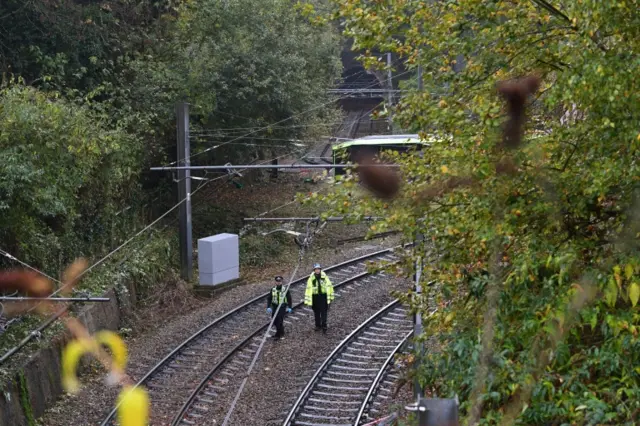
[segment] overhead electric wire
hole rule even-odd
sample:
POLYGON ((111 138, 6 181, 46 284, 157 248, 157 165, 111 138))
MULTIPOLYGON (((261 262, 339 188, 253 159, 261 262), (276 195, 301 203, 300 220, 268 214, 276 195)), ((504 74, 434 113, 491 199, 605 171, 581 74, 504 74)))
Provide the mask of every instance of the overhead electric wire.
MULTIPOLYGON (((197 188, 160 216, 110 252, 79 274, 77 278, 79 278, 103 263, 112 256, 155 225, 178 207, 193 195, 210 183, 219 180, 229 175, 224 175, 204 181, 197 188)), ((36 336, 40 335, 42 331, 49 327, 54 322, 67 311, 67 307, 61 309, 49 317, 34 330, 29 333, 25 338, 15 346, 4 354, 0 359, 1 364, 16 353, 36 336)), ((291 153, 287 153, 280 156, 264 161, 258 164, 263 164, 283 157, 291 153)), ((19 261, 26 266, 39 272, 41 272, 27 264, 19 261)), ((58 293, 63 288, 62 286, 54 292, 52 296, 58 293)), ((62 284, 60 281, 53 279, 55 281, 62 284)), ((36 308, 34 306, 28 312, 36 308)), ((124 263, 125 257, 120 264, 124 263)), ((43 274, 49 278, 49 275, 43 274)))
MULTIPOLYGON (((318 108, 313 108, 294 115, 286 119, 267 126, 239 127, 230 128, 214 129, 204 129, 213 131, 220 130, 252 130, 259 129, 259 130, 271 128, 285 129, 299 127, 295 125, 291 126, 274 126, 282 121, 286 121, 297 116, 304 114, 318 108)), ((215 112, 220 113, 227 115, 246 119, 251 120, 252 118, 240 116, 220 111, 215 112)), ((360 71, 349 77, 360 76, 369 72, 365 69, 360 71)), ((324 106, 337 100, 343 99, 345 97, 338 97, 337 99, 321 104, 320 107, 324 106)), ((402 61, 402 58, 398 58, 392 62, 392 65, 396 64, 402 61)), ((377 81, 364 88, 367 88, 381 83, 377 81)), ((408 71, 399 74, 393 77, 398 77, 405 74, 410 71, 408 71)), ((298 125, 301 127, 306 127, 310 125, 298 125)), ((175 162, 170 164, 175 164, 175 162)))
MULTIPOLYGON (((227 177, 229 175, 224 175, 208 180, 202 182, 197 188, 160 216, 110 252, 79 274, 77 278, 80 278, 103 263, 142 234, 148 230, 180 206, 193 195, 203 188, 211 182, 227 177)), ((0 364, 11 356, 24 346, 35 336, 45 329, 61 316, 68 309, 65 307, 51 316, 35 330, 31 332, 17 345, 0 358, 0 364)), ((272 124, 257 129, 223 143, 215 148, 234 142, 275 125, 285 122, 323 107, 343 98, 342 96, 327 102, 322 103, 314 107, 296 114, 272 124)), ((185 159, 179 161, 185 161, 210 150, 215 149, 213 147, 203 151, 192 155, 185 159)), ((291 154, 287 153, 273 159, 267 160, 258 164, 264 164, 291 154)), ((57 294, 65 286, 60 286, 52 295, 57 294)), ((394 77, 398 77, 413 71, 409 70, 394 77)), ((301 247, 301 255, 302 257, 305 251, 301 247)), ((380 83, 376 82, 370 85, 372 86, 379 84, 380 83)), ((256 359, 255 359, 250 368, 252 369, 256 359)), ((178 161, 170 163, 170 165, 178 163, 178 161)), ((61 283, 59 280, 54 279, 52 280, 61 283)), ((48 278, 53 278, 43 273, 48 278)), ((366 72, 365 69, 359 73, 366 72)), ((300 258, 298 268, 302 259, 300 258)), ((307 232, 307 239, 310 237, 307 232)), ((35 268, 29 266, 31 270, 35 268)), ((243 169, 238 172, 247 170, 243 169)))
MULTIPOLYGON (((310 124, 303 124, 287 126, 272 126, 268 129, 285 130, 301 128, 324 127, 329 127, 341 124, 345 121, 340 119, 339 121, 329 122, 310 124)), ((257 130, 264 129, 264 127, 250 127, 246 128, 226 129, 207 129, 200 131, 196 131, 190 132, 190 134, 199 135, 207 135, 217 133, 223 131, 226 133, 231 133, 228 131, 241 130, 257 130)), ((379 107, 378 104, 369 111, 372 111, 379 107)), ((230 134, 229 137, 238 136, 230 134)))
MULTIPOLYGON (((284 309, 284 304, 279 304, 274 313, 261 339, 260 343, 248 368, 244 375, 241 383, 222 424, 222 426, 227 426, 236 407, 237 403, 243 392, 247 382, 255 366, 270 332, 281 308, 284 309)), ((291 275, 288 284, 281 289, 286 295, 301 265, 305 255, 306 249, 311 243, 316 234, 323 229, 326 222, 322 226, 311 233, 309 227, 310 223, 307 223, 306 235, 300 246, 298 261, 291 275)))
MULTIPOLYGON (((248 128, 228 129, 206 129, 206 130, 190 132, 190 138, 217 135, 222 135, 219 137, 237 137, 237 134, 231 134, 228 130, 259 130, 264 128, 258 127, 252 127, 248 128), (226 131, 223 133, 220 131, 226 131)), ((269 127, 270 129, 285 130, 301 128, 306 128, 323 127, 321 128, 331 127, 343 124, 345 120, 337 120, 339 121, 311 124, 306 124, 286 126, 276 127, 269 127)), ((251 139, 261 139, 284 140, 292 140, 290 139, 280 139, 265 137, 251 137, 251 139)), ((367 112, 372 112, 380 106, 376 105, 367 112)))
POLYGON ((36 272, 52 281, 58 283, 62 285, 63 283, 40 270, 19 259, 2 249, 0 249, 0 255, 1 255, 9 259, 19 263, 23 266, 35 272, 36 272))
MULTIPOLYGON (((316 110, 335 102, 340 99, 344 99, 346 97, 342 96, 320 104, 305 111, 295 114, 270 125, 265 126, 236 137, 215 147, 212 147, 198 153, 190 155, 190 156, 182 161, 188 160, 204 153, 244 138, 260 131, 268 129, 272 126, 285 122, 300 116, 316 110)), ((395 76, 397 77, 401 76, 405 74, 413 72, 413 70, 408 70, 395 76)), ((178 163, 178 160, 167 165, 171 166, 178 163)), ((376 82, 371 84, 370 86, 378 85, 380 83, 376 81, 376 82)))

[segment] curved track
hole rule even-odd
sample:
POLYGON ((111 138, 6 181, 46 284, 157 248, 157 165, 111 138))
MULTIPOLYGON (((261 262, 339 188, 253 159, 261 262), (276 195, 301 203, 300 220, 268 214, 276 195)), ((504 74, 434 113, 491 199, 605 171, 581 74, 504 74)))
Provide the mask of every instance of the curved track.
POLYGON ((282 426, 348 426, 357 425, 365 416, 370 401, 395 353, 397 353, 412 333, 412 323, 405 308, 396 300, 383 308, 363 323, 340 343, 326 359, 313 376, 289 412, 282 426))
POLYGON ((376 376, 370 386, 354 422, 354 425, 362 425, 377 419, 381 413, 379 409, 380 405, 382 405, 384 400, 388 400, 393 393, 393 389, 400 377, 397 365, 393 363, 396 354, 400 353, 409 348, 407 344, 409 340, 410 334, 408 334, 397 346, 395 350, 391 352, 380 368, 376 376))
MULTIPOLYGON (((190 401, 194 391, 202 387, 202 378, 211 373, 211 366, 222 366, 254 337, 268 325, 264 313, 266 293, 247 302, 213 321, 185 340, 163 359, 148 371, 137 384, 147 386, 154 408, 153 412, 154 420, 166 425, 175 415, 184 401, 190 401), (228 347, 233 347, 231 351, 219 350, 228 347)), ((345 283, 354 281, 367 275, 365 262, 382 260, 393 261, 397 259, 393 251, 399 246, 368 254, 342 263, 325 268, 335 282, 341 280, 345 283)), ((307 277, 305 276, 292 282, 290 288, 293 300, 302 300, 307 277)), ((103 426, 115 424, 115 407, 100 425, 103 426)), ((238 357, 246 359, 250 356, 240 353, 238 357)), ((294 318, 297 314, 287 316, 287 322, 294 318)), ((209 391, 203 395, 212 397, 209 391)), ((234 373, 225 370, 226 375, 234 373)))
MULTIPOLYGON (((237 345, 218 363, 212 369, 204 378, 188 399, 172 422, 172 426, 185 425, 196 425, 215 423, 215 409, 220 407, 217 398, 221 392, 225 390, 225 386, 234 381, 233 377, 246 370, 259 347, 262 336, 269 324, 268 323, 257 329, 244 340, 237 345)), ((348 286, 361 287, 365 285, 371 285, 372 281, 385 280, 386 276, 382 274, 371 275, 365 271, 348 278, 341 282, 334 285, 336 298, 341 296, 348 286)), ((285 316, 285 323, 291 324, 291 322, 312 316, 312 311, 301 302, 293 306, 294 314, 285 316)))

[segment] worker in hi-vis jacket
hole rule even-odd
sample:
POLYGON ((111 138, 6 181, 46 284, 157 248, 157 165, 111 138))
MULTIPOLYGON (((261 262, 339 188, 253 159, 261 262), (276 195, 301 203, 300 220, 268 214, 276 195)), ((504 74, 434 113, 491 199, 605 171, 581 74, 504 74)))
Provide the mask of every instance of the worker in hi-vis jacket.
POLYGON ((325 334, 327 330, 327 315, 329 306, 334 299, 334 291, 332 283, 324 271, 322 271, 320 264, 316 263, 314 266, 314 270, 309 277, 307 281, 307 285, 305 293, 305 305, 312 307, 315 317, 315 331, 322 329, 325 334))
POLYGON ((271 315, 271 316, 276 315, 274 323, 276 327, 276 334, 272 337, 276 340, 279 340, 283 338, 285 333, 284 330, 284 319, 285 313, 292 313, 292 301, 291 294, 287 288, 286 295, 282 286, 282 282, 283 278, 280 276, 275 276, 276 285, 268 295, 267 302, 267 313, 271 315), (278 310, 278 305, 281 308, 278 310))

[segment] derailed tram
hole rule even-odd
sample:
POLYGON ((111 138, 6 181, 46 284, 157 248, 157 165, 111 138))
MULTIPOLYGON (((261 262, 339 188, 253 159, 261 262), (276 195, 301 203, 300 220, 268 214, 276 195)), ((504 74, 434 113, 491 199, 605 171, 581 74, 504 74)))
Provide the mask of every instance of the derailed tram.
MULTIPOLYGON (((374 135, 347 141, 337 144, 332 147, 333 153, 333 164, 339 164, 354 163, 360 155, 375 156, 379 156, 384 151, 391 151, 402 152, 415 151, 419 153, 431 144, 420 139, 419 134, 400 134, 396 135, 374 135)), ((334 168, 334 172, 336 176, 346 174, 345 168, 334 168)))

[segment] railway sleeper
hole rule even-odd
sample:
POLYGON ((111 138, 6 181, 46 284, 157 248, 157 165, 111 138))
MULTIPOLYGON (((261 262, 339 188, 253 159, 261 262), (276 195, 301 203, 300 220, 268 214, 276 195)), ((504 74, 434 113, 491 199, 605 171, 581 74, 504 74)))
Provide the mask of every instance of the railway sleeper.
MULTIPOLYGON (((334 399, 320 398, 309 397, 311 398, 308 398, 307 402, 311 402, 325 404, 331 404, 352 405, 358 407, 360 406, 360 402, 351 400, 349 401, 338 400, 334 399)), ((329 397, 332 394, 328 394, 329 397)))
POLYGON ((346 352, 340 355, 359 359, 372 361, 377 359, 378 360, 384 360, 387 358, 384 356, 369 356, 353 354, 346 352))
MULTIPOLYGON (((365 368, 349 366, 345 366, 334 364, 333 366, 332 364, 332 369, 339 369, 343 370, 369 372, 373 375, 378 374, 376 373, 380 370, 373 368, 365 368)), ((369 365, 369 363, 355 363, 358 364, 362 364, 369 365)))
MULTIPOLYGON (((333 365, 333 367, 343 368, 336 363, 342 363, 350 365, 355 365, 366 366, 370 365, 370 363, 365 361, 358 361, 350 359, 346 359, 342 358, 335 361, 336 364, 333 365)), ((347 366, 344 368, 352 368, 348 366, 347 366)))
POLYGON ((361 384, 369 384, 372 382, 369 380, 364 380, 344 379, 328 377, 324 377, 322 380, 334 383, 340 383, 361 384))
POLYGON ((333 371, 327 371, 327 374, 339 376, 357 377, 374 378, 376 374, 374 371, 357 373, 353 372, 333 371))
MULTIPOLYGON (((367 387, 341 386, 340 386, 332 384, 326 384, 321 382, 317 384, 317 387, 325 389, 333 389, 345 392, 350 392, 358 394, 365 392, 366 392, 370 389, 367 387)), ((354 395, 350 395, 351 398, 354 395)))
MULTIPOLYGON (((366 354, 364 353, 384 354, 384 351, 382 351, 378 348, 374 347, 370 347, 369 345, 366 345, 362 347, 351 347, 346 349, 345 352, 348 351, 352 352, 366 354)), ((391 348, 395 348, 395 346, 390 346, 391 348)))
POLYGON ((191 410, 194 410, 200 412, 206 413, 210 411, 210 408, 206 406, 198 404, 194 404, 191 406, 191 410))
POLYGON ((359 411, 359 407, 323 407, 312 405, 304 405, 305 410, 321 412, 337 412, 356 413, 359 411))
POLYGON ((378 330, 372 331, 374 330, 367 330, 363 332, 361 336, 383 336, 387 337, 387 339, 395 337, 398 331, 398 328, 385 328, 387 329, 378 330))
POLYGON ((197 396, 199 397, 196 397, 196 400, 203 403, 208 404, 214 404, 215 402, 213 399, 205 398, 201 396, 197 396))
POLYGON ((301 412, 303 413, 299 413, 300 417, 305 417, 313 419, 327 420, 338 421, 342 421, 342 422, 351 420, 351 417, 326 416, 314 414, 312 414, 301 412))
POLYGON ((317 395, 318 396, 324 397, 343 398, 351 398, 352 396, 353 395, 343 393, 329 392, 315 390, 311 392, 311 396, 317 395))
POLYGON ((358 346, 364 346, 368 347, 377 348, 385 350, 394 349, 395 347, 396 346, 388 345, 380 345, 371 343, 357 342, 353 342, 353 345, 358 346))

